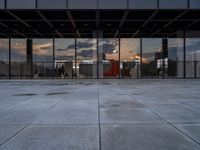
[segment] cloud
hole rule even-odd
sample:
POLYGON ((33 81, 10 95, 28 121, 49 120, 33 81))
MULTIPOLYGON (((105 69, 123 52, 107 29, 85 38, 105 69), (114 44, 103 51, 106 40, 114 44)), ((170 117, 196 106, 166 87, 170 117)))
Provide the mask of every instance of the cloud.
POLYGON ((93 43, 85 42, 78 42, 77 44, 77 48, 81 49, 84 48, 90 48, 94 46, 94 44, 93 43))
MULTIPOLYGON (((80 49, 85 49, 90 48, 94 46, 94 44, 89 42, 79 42, 81 41, 77 42, 77 48, 80 49)), ((65 49, 75 49, 75 45, 74 44, 72 44, 70 45, 65 49)))
POLYGON ((110 54, 113 53, 114 50, 116 50, 116 45, 108 43, 103 44, 103 45, 102 49, 103 47, 103 52, 106 53, 110 54))
POLYGON ((75 45, 73 44, 71 44, 64 49, 75 49, 75 45))
POLYGON ((85 58, 92 58, 94 55, 94 50, 90 49, 88 50, 82 50, 81 52, 77 53, 77 56, 81 56, 85 58))

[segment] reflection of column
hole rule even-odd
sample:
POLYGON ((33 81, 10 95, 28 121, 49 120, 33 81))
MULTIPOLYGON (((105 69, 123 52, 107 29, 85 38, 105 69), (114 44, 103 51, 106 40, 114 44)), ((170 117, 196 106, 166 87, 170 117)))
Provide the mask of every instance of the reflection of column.
POLYGON ((29 74, 31 78, 33 77, 32 62, 32 57, 33 53, 32 50, 33 52, 32 47, 32 39, 27 39, 27 56, 26 54, 27 58, 26 60, 27 62, 27 68, 26 72, 29 72, 26 74, 29 74))
MULTIPOLYGON (((184 51, 183 53, 184 49, 184 38, 177 38, 176 40, 178 45, 176 57, 177 57, 176 59, 177 63, 176 61, 177 65, 177 70, 176 68, 177 72, 177 77, 179 78, 183 78, 184 66, 184 51)), ((179 31, 175 34, 177 34, 176 37, 184 37, 183 34, 183 32, 181 31, 179 31)))
POLYGON ((27 39, 27 63, 31 64, 32 62, 32 39, 27 39))
POLYGON ((103 62, 104 58, 103 49, 103 37, 102 39, 103 35, 103 32, 101 31, 99 31, 98 38, 98 46, 97 44, 98 48, 98 67, 97 65, 98 69, 98 78, 103 78, 104 77, 103 74, 104 70, 103 72, 103 62))
POLYGON ((103 78, 104 77, 103 74, 104 70, 103 72, 103 62, 104 58, 103 49, 103 43, 104 45, 103 40, 102 38, 99 38, 99 47, 98 52, 99 54, 98 55, 99 59, 98 57, 99 64, 98 68, 99 66, 99 78, 103 78))
POLYGON ((162 54, 162 77, 164 78, 165 77, 166 69, 166 58, 168 58, 168 39, 164 38, 163 40, 162 38, 162 49, 163 47, 162 54))
POLYGON ((93 46, 92 51, 93 49, 92 56, 92 63, 91 61, 92 65, 92 78, 96 78, 97 76, 97 61, 96 63, 97 59, 97 45, 95 44, 99 43, 94 39, 97 38, 97 31, 94 31, 93 33, 93 37, 92 42, 93 46))

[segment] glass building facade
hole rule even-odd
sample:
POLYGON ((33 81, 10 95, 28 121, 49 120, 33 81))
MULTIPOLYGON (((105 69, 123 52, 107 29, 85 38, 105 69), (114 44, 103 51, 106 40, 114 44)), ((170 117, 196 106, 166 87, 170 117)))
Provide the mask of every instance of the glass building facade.
POLYGON ((30 39, 20 38, 0 39, 0 79, 51 79, 53 78, 58 79, 82 79, 111 78, 115 79, 119 78, 126 79, 138 79, 142 78, 146 79, 153 78, 200 78, 200 38, 194 37, 191 34, 191 37, 183 38, 66 38, 30 39))
POLYGON ((16 0, 0 0, 0 79, 120 79, 133 79, 188 78, 200 78, 200 0, 16 0))

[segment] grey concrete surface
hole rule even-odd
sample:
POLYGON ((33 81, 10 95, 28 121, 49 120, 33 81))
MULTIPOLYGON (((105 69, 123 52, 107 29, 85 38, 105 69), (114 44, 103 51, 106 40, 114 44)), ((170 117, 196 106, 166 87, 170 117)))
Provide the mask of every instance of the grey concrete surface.
POLYGON ((192 150, 200 150, 200 80, 187 79, 189 80, 9 80, 0 80, 0 150, 69 150, 192 150))

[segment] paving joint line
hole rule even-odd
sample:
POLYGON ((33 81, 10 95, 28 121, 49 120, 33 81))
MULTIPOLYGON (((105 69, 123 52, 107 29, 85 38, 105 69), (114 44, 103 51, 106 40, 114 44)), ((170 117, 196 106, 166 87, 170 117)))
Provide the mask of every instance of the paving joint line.
POLYGON ((101 150, 101 143, 102 145, 101 136, 101 128, 100 115, 100 90, 99 83, 97 84, 98 90, 98 118, 99 132, 99 150, 101 150))

